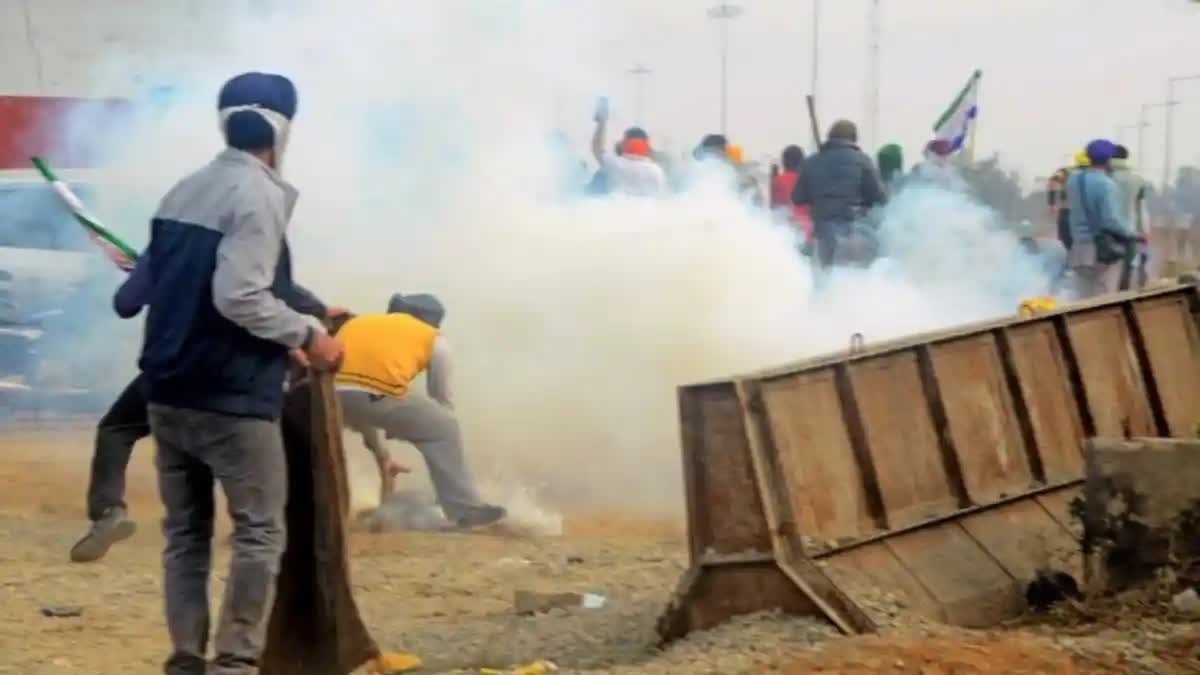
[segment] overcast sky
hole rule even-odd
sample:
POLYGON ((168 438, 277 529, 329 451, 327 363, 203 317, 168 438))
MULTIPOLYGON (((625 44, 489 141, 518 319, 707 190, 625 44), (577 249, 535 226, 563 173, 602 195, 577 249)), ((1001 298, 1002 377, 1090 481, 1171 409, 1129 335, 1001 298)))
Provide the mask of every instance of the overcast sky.
MULTIPOLYGON (((1090 137, 1116 135, 1118 124, 1136 124, 1142 103, 1164 100, 1167 77, 1200 73, 1200 6, 1185 0, 881 0, 881 76, 879 140, 902 142, 911 160, 930 134, 930 127, 976 67, 983 70, 978 141, 981 153, 1000 152, 1005 162, 1019 166, 1027 180, 1054 169, 1090 137)), ((613 74, 637 59, 655 71, 647 82, 644 104, 646 123, 654 133, 692 139, 719 124, 719 45, 717 27, 705 16, 710 3, 699 0, 588 0, 607 10, 614 19, 586 50, 612 60, 613 74)), ((744 13, 730 26, 730 134, 757 154, 790 140, 808 142, 804 97, 810 88, 811 0, 740 0, 744 13)), ((868 44, 869 0, 822 0, 819 110, 822 127, 837 117, 864 119, 868 44)), ((1200 80, 1178 87, 1175 161, 1200 162, 1200 85, 1200 80)), ((1162 165, 1163 117, 1161 109, 1149 112, 1144 163, 1148 174, 1158 181, 1162 165)), ((613 79, 614 98, 632 98, 630 75, 613 79)), ((1135 153, 1136 130, 1128 129, 1126 142, 1135 153)))
MULTIPOLYGON (((984 70, 980 104, 979 155, 999 151, 1005 164, 1021 169, 1026 182, 1049 173, 1092 137, 1117 135, 1117 126, 1136 124, 1142 104, 1163 101, 1168 76, 1200 74, 1200 4, 1187 0, 881 0, 880 138, 864 140, 902 143, 910 164, 931 134, 930 127, 976 67, 984 70)), ((625 71, 638 61, 654 70, 645 81, 642 122, 659 144, 682 151, 719 126, 719 44, 717 23, 707 18, 708 0, 445 0, 433 5, 414 1, 364 0, 343 12, 320 3, 330 22, 345 20, 348 26, 330 26, 323 57, 336 61, 355 41, 336 42, 355 32, 352 21, 386 16, 418 26, 436 12, 452 20, 430 23, 428 40, 470 40, 498 29, 509 48, 531 55, 528 62, 556 93, 550 97, 556 118, 583 152, 595 95, 610 95, 617 123, 632 123, 634 79, 625 71)), ((0 92, 66 95, 130 95, 121 83, 147 85, 140 72, 161 61, 161 55, 186 48, 198 59, 212 59, 214 34, 229 34, 229 22, 244 23, 248 7, 291 11, 306 4, 300 0, 36 0, 0 0, 0 42, 13 45, 0 68, 0 92), (85 66, 103 61, 100 54, 123 55, 119 77, 96 78, 85 66)), ((754 158, 775 154, 784 144, 810 142, 804 99, 810 88, 812 0, 740 0, 744 13, 730 25, 730 135, 754 158)), ((824 129, 838 116, 863 121, 866 97, 869 0, 822 0, 819 116, 824 129)), ((1200 80, 1179 85, 1175 162, 1200 162, 1200 80)), ((1151 110, 1142 162, 1149 177, 1160 180, 1163 154, 1163 113, 1151 110)), ((407 46, 401 53, 415 65, 422 57, 420 47, 407 46)), ((1136 130, 1128 129, 1125 140, 1136 156, 1136 130)), ((473 49, 455 46, 455 57, 470 60, 473 49)))

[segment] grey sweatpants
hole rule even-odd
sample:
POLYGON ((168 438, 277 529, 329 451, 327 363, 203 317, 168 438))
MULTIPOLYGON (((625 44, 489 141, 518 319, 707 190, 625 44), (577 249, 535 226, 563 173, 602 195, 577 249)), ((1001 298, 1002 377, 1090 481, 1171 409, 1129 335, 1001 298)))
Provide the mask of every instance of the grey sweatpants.
POLYGON ((285 510, 287 490, 287 469, 280 428, 275 422, 150 404, 149 420, 157 448, 156 462, 160 492, 165 509, 164 589, 167 623, 174 651, 164 666, 168 675, 204 675, 210 623, 208 587, 210 574, 214 517, 214 479, 221 482, 234 528, 233 553, 215 637, 215 656, 208 675, 249 675, 258 672, 266 625, 273 603, 276 578, 285 544, 285 510))
POLYGON ((386 437, 410 442, 420 451, 428 469, 438 502, 448 520, 455 521, 466 515, 467 511, 482 504, 466 460, 458 421, 451 410, 428 398, 410 395, 401 398, 375 395, 363 391, 340 390, 338 394, 346 427, 360 431, 371 428, 382 429, 386 437))

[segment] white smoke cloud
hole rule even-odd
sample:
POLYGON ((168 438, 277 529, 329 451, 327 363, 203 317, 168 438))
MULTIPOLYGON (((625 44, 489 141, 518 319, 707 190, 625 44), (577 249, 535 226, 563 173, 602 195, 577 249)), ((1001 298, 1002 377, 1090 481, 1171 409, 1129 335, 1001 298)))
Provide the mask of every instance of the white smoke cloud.
MULTIPOLYGON (((1024 263, 1013 237, 997 230, 991 214, 960 194, 925 187, 900 196, 887 210, 882 232, 894 258, 867 270, 838 271, 822 298, 812 295, 812 275, 791 234, 710 181, 663 202, 561 198, 557 191, 573 161, 563 161, 550 142, 563 95, 589 102, 601 77, 575 55, 572 36, 602 26, 608 18, 560 2, 367 3, 350 11, 335 3, 295 3, 227 14, 227 32, 205 47, 166 45, 161 70, 173 73, 177 97, 160 115, 149 115, 113 171, 116 180, 155 198, 219 150, 214 99, 221 82, 243 69, 275 70, 295 79, 301 100, 284 171, 302 192, 290 235, 297 259, 297 279, 329 300, 359 312, 382 311, 390 293, 424 291, 439 294, 448 309, 445 330, 458 356, 456 386, 469 452, 480 478, 504 493, 531 487, 563 508, 603 506, 678 514, 682 503, 675 388, 682 384, 779 364, 846 346, 851 334, 860 331, 870 341, 1013 311, 1021 295, 1038 286, 1040 273, 1024 263)), ((149 211, 130 207, 104 217, 111 223, 145 223, 149 211)), ((116 50, 98 64, 97 78, 130 65, 127 56, 116 50)), ((586 132, 590 120, 570 121, 586 132)))

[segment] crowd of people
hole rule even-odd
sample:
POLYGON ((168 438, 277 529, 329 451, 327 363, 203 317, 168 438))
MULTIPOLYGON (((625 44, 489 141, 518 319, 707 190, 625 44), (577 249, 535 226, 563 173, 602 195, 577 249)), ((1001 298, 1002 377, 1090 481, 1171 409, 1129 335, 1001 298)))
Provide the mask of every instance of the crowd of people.
MULTIPOLYGON (((922 161, 905 172, 902 148, 894 143, 881 147, 873 161, 858 145, 857 130, 851 121, 839 120, 832 125, 817 152, 807 157, 799 145, 788 145, 774 164, 765 190, 743 160, 741 148, 719 133, 705 136, 692 154, 698 162, 719 162, 732 169, 737 192, 751 204, 768 208, 777 219, 796 229, 803 254, 812 258, 819 282, 833 266, 866 266, 880 254, 874 211, 908 185, 924 184, 969 194, 958 150, 946 139, 934 139, 925 146, 922 161)), ((1049 290, 1083 300, 1107 292, 1144 286, 1148 278, 1149 184, 1131 168, 1128 148, 1099 138, 1076 152, 1074 165, 1057 170, 1047 186, 1048 213, 1057 230, 1062 250, 1048 254, 1028 221, 1013 227, 1026 251, 1053 260, 1049 290)), ((647 132, 638 126, 628 129, 612 154, 605 153, 607 115, 597 115, 592 149, 600 165, 587 189, 592 194, 622 194, 646 197, 665 195, 676 186, 657 160, 647 132)))

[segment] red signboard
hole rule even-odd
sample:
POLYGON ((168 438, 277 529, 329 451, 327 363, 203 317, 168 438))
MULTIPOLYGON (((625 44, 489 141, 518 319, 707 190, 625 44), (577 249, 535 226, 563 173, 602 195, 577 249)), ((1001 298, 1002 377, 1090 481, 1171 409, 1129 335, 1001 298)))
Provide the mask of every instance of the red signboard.
POLYGON ((133 118, 134 102, 123 99, 92 99, 55 97, 0 96, 0 169, 24 169, 30 167, 29 157, 36 155, 46 157, 52 166, 65 169, 92 168, 103 165, 108 152, 128 130, 133 118))

